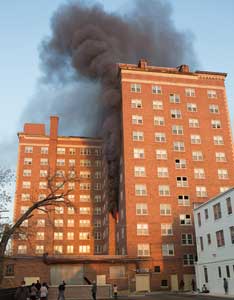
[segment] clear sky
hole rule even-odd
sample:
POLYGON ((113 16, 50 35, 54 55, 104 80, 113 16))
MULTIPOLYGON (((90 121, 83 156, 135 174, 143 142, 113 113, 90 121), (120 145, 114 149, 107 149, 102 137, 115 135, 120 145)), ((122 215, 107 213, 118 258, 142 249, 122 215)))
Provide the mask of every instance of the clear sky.
MULTIPOLYGON (((21 130, 23 125, 19 121, 23 109, 32 97, 35 91, 38 79, 40 78, 39 55, 38 49, 41 41, 44 37, 50 33, 50 19, 53 13, 60 4, 70 2, 65 0, 42 0, 38 1, 26 0, 17 1, 11 0, 0 2, 0 97, 1 104, 0 115, 0 145, 14 136, 15 147, 10 151, 16 155, 17 149, 17 140, 16 133, 21 130)), ((173 11, 172 15, 176 28, 182 31, 188 31, 194 36, 194 47, 199 63, 198 68, 204 70, 227 72, 228 76, 226 82, 230 114, 233 122, 234 116, 234 41, 233 37, 234 27, 234 0, 228 0, 222 1, 218 0, 168 0, 171 4, 173 11)), ((129 0, 99 0, 104 6, 106 10, 114 12, 124 12, 125 8, 129 5, 129 0)), ((6 154, 9 149, 1 147, 1 156, 6 154)))

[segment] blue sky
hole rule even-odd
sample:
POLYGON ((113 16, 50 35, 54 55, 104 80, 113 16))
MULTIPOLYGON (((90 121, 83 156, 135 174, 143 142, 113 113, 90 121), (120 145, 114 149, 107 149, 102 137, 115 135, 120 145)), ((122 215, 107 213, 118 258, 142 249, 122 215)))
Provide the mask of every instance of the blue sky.
MULTIPOLYGON (((35 92, 38 79, 40 78, 39 57, 38 49, 41 41, 44 37, 50 33, 50 18, 56 9, 60 4, 70 2, 65 0, 52 0, 54 1, 42 0, 38 1, 24 0, 19 1, 7 0, 0 3, 0 99, 1 103, 0 118, 0 144, 13 136, 15 145, 13 152, 17 153, 17 140, 16 133, 21 130, 23 125, 19 121, 23 109, 30 100, 35 92)), ((194 37, 194 47, 199 63, 198 68, 205 70, 227 72, 228 76, 226 83, 229 106, 232 122, 234 118, 234 104, 232 99, 234 98, 234 41, 233 37, 234 27, 234 1, 230 0, 221 1, 219 0, 169 0, 172 6, 173 11, 172 15, 174 22, 176 28, 185 32, 189 31, 194 37)), ((116 12, 123 12, 125 8, 129 5, 129 0, 120 0, 116 1, 108 0, 99 0, 104 6, 106 10, 116 12)), ((4 148, 1 148, 1 153, 8 151, 4 148)))

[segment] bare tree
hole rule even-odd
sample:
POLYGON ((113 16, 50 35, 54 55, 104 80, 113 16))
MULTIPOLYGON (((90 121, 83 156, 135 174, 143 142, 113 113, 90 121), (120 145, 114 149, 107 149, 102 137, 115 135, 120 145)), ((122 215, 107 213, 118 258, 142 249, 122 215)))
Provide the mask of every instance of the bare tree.
MULTIPOLYGON (((62 180, 56 185, 56 174, 53 175, 47 177, 47 195, 42 199, 31 199, 31 206, 16 220, 11 224, 6 224, 2 225, 2 229, 0 233, 0 282, 2 281, 3 275, 3 267, 4 257, 7 247, 7 245, 10 239, 19 237, 19 235, 23 233, 22 226, 23 222, 33 217, 33 211, 38 210, 48 211, 48 208, 57 205, 73 206, 73 203, 67 197, 72 190, 70 189, 60 192, 61 190, 67 182, 75 182, 79 180, 74 176, 67 176, 63 175, 62 180)), ((10 195, 7 191, 6 187, 10 178, 12 178, 12 174, 9 170, 5 170, 0 169, 0 195, 1 199, 0 201, 2 210, 6 208, 11 199, 10 195)), ((35 195, 39 195, 36 192, 35 195)))

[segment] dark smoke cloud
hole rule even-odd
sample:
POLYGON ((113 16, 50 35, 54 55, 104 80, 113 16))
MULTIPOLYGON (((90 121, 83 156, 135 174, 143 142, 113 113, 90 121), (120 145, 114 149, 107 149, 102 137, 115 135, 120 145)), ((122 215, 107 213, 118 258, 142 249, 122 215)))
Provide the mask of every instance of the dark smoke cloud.
MULTIPOLYGON (((146 58, 152 65, 165 66, 176 66, 182 64, 189 64, 193 66, 196 62, 194 56, 191 37, 176 30, 171 17, 171 6, 165 1, 138 0, 133 2, 131 11, 122 16, 105 12, 101 5, 87 6, 82 2, 74 2, 61 6, 52 17, 51 23, 52 35, 43 41, 41 49, 41 60, 44 73, 43 83, 53 83, 62 92, 58 95, 52 96, 47 102, 39 100, 37 104, 39 115, 46 116, 50 113, 62 114, 62 125, 69 129, 71 124, 83 124, 84 128, 89 135, 101 135, 105 141, 105 155, 109 168, 108 174, 110 187, 109 196, 111 205, 116 202, 118 183, 119 160, 121 145, 121 118, 120 114, 121 98, 116 63, 137 63, 140 58, 146 58), (67 90, 67 85, 72 88, 67 90), (85 88, 85 84, 90 85, 85 88)), ((28 121, 28 117, 35 108, 34 100, 27 109, 23 118, 28 121)))

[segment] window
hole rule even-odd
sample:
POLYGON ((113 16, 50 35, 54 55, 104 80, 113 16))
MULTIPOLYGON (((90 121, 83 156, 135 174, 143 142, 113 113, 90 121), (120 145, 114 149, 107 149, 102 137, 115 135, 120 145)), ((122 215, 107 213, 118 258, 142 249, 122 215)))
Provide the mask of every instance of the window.
POLYGON ((230 226, 232 227, 229 227, 230 233, 231 243, 234 244, 234 226, 230 226))
POLYGON ((36 232, 36 240, 44 240, 44 232, 36 232))
POLYGON ((180 224, 183 225, 192 225, 192 222, 191 215, 187 214, 180 214, 180 224))
POLYGON ((31 182, 29 181, 23 181, 22 184, 22 188, 26 189, 30 189, 31 187, 31 182))
POLYGON ((74 227, 74 219, 68 219, 67 222, 67 227, 74 227))
POLYGON ((204 211, 205 219, 207 220, 209 217, 208 209, 205 209, 204 211))
POLYGON ((152 88, 152 94, 162 94, 162 91, 161 86, 153 85, 152 88))
POLYGON ((132 115, 132 124, 142 125, 143 123, 143 117, 138 115, 132 115))
POLYGON ((177 94, 170 94, 169 97, 170 103, 180 103, 180 96, 177 94))
POLYGON ((90 213, 90 207, 80 207, 79 210, 80 214, 85 215, 89 215, 90 213))
POLYGON ((63 232, 54 232, 54 240, 63 240, 63 232))
POLYGON ((28 227, 28 220, 24 220, 21 225, 21 227, 28 227))
POLYGON ((205 186, 196 186, 196 196, 199 197, 207 197, 207 191, 205 186))
POLYGON ((32 158, 24 158, 24 165, 32 165, 32 158))
POLYGON ((61 178, 65 177, 65 171, 63 170, 57 170, 56 173, 56 177, 60 177, 61 178))
POLYGON ((138 196, 146 196, 147 194, 147 189, 145 184, 135 184, 135 195, 138 196))
POLYGON ((25 245, 18 245, 18 252, 17 250, 18 254, 26 254, 27 252, 27 246, 25 245))
POLYGON ((89 240, 90 238, 90 233, 88 232, 80 232, 79 235, 79 240, 89 240))
POLYGON ((90 178, 91 177, 91 173, 88 171, 80 171, 80 178, 83 178, 81 179, 86 178, 90 178))
POLYGON ((161 269, 160 271, 160 266, 154 266, 154 272, 156 273, 160 273, 161 269))
POLYGON ((166 142, 166 137, 165 133, 164 133, 159 132, 155 133, 155 142, 166 142))
POLYGON ((197 179, 205 179, 205 172, 203 168, 195 168, 194 171, 194 178, 197 179))
POLYGON ((221 121, 219 120, 211 120, 211 127, 214 129, 220 129, 221 127, 221 121))
POLYGON ((193 151, 192 154, 192 160, 195 161, 203 161, 203 155, 202 151, 193 151))
POLYGON ((88 148, 81 148, 80 151, 80 155, 91 155, 92 153, 92 149, 88 148))
POLYGON ((140 93, 141 91, 141 84, 133 83, 131 85, 131 92, 140 93))
POLYGON ((80 160, 80 166, 85 167, 91 167, 91 160, 80 160))
POLYGON ((6 265, 5 277, 6 276, 14 276, 14 264, 10 264, 6 265))
POLYGON ((65 153, 65 148, 57 148, 57 154, 61 154, 64 155, 65 153))
POLYGON ((68 171, 69 178, 75 178, 76 174, 76 172, 72 170, 73 171, 68 171))
POLYGON ((75 159, 69 159, 69 167, 74 167, 75 165, 75 159))
POLYGON ((210 104, 212 105, 209 105, 209 111, 214 114, 219 114, 219 106, 214 104, 210 104))
POLYGON ((99 203, 103 200, 102 199, 101 195, 95 195, 94 197, 94 201, 95 203, 99 203))
POLYGON ((199 239, 200 241, 200 248, 202 252, 204 249, 203 237, 201 235, 199 239))
POLYGON ((137 244, 137 255, 140 256, 150 256, 150 248, 149 244, 137 244))
POLYGON ((174 256, 174 244, 162 244, 162 255, 165 256, 174 256))
POLYGON ((156 110, 163 110, 163 102, 162 101, 154 100, 152 104, 153 104, 153 109, 156 110))
POLYGON ((216 234, 217 247, 221 247, 225 245, 224 234, 223 230, 219 230, 221 231, 217 231, 216 234))
POLYGON ((193 88, 186 88, 185 91, 185 95, 188 97, 195 97, 195 89, 193 88))
POLYGON ((67 212, 70 216, 70 214, 74 214, 75 212, 75 211, 74 207, 69 207, 67 208, 67 212))
POLYGON ((139 177, 145 177, 146 176, 145 167, 141 166, 135 166, 134 169, 134 176, 139 177))
POLYGON ((41 147, 41 154, 48 154, 48 147, 41 147))
POLYGON ((231 199, 229 196, 227 199, 226 197, 226 201, 227 211, 228 215, 232 214, 232 206, 231 199))
POLYGON ((89 202, 90 200, 90 195, 81 194, 79 197, 81 203, 82 202, 89 202))
POLYGON ((79 220, 79 226, 82 227, 89 227, 90 225, 90 220, 81 220, 83 219, 79 220))
POLYGON ((56 206, 55 209, 55 214, 63 214, 64 212, 64 207, 60 206, 56 206))
POLYGON ((148 207, 147 203, 137 203, 136 206, 136 215, 148 215, 148 207))
POLYGON ((224 180, 229 178, 228 174, 228 170, 226 169, 218 169, 218 177, 219 179, 223 179, 224 180))
POLYGON ((40 182, 39 183, 39 189, 47 189, 47 181, 42 181, 40 182))
POLYGON ((166 216, 171 215, 171 205, 169 204, 160 204, 160 215, 162 215, 166 216))
POLYGON ((142 108, 142 100, 138 99, 132 99, 131 102, 131 108, 142 108))
POLYGON ((54 226, 57 227, 63 227, 63 219, 55 219, 54 222, 54 226))
POLYGON ((74 202, 75 200, 75 195, 70 194, 69 196, 68 194, 68 199, 70 202, 74 202))
POLYGON ((177 135, 183 135, 183 126, 181 125, 173 125, 172 128, 172 134, 177 135))
POLYGON ((226 162, 227 160, 226 161, 226 156, 224 152, 217 152, 215 153, 216 161, 217 162, 226 162))
POLYGON ((101 172, 95 172, 94 177, 96 179, 101 179, 101 172))
POLYGON ((208 98, 217 98, 217 94, 215 90, 207 90, 207 94, 208 98))
POLYGON ((94 166, 97 167, 101 167, 102 163, 101 160, 95 160, 94 162, 94 166))
POLYGON ((137 235, 140 236, 149 235, 149 233, 148 224, 146 223, 138 223, 137 226, 137 235))
POLYGON ((208 271, 206 267, 204 269, 204 274, 205 282, 208 283, 208 271))
POLYGON ((30 169, 27 169, 23 170, 23 176, 26 177, 30 177, 31 175, 31 170, 30 169))
POLYGON ((228 190, 229 189, 231 188, 227 186, 223 186, 221 187, 220 188, 220 193, 222 193, 228 190))
POLYGON ((21 200, 25 201, 30 200, 30 194, 23 193, 21 196, 21 200))
POLYGON ((190 112, 197 112, 197 104, 193 103, 187 103, 187 111, 190 112))
POLYGON ((154 116, 154 125, 157 126, 164 126, 165 124, 165 122, 164 117, 160 116, 154 116))
POLYGON ((171 116, 171 118, 174 119, 181 119, 182 117, 181 111, 177 109, 172 109, 170 110, 171 116))
POLYGON ((63 246, 61 245, 55 245, 54 248, 54 254, 62 254, 63 252, 63 246))
POLYGON ((187 177, 184 177, 180 176, 176 178, 177 187, 188 187, 188 181, 187 177))
POLYGON ((80 245, 79 248, 79 253, 90 253, 90 246, 88 245, 80 245))
POLYGON ((33 153, 33 147, 31 146, 26 146, 25 149, 25 151, 23 152, 28 153, 33 153))
POLYGON ((184 254, 183 257, 183 265, 186 266, 190 266, 194 265, 194 258, 193 254, 184 254))
POLYGON ((168 281, 166 279, 162 279, 164 280, 161 280, 161 287, 168 287, 168 281))
POLYGON ((101 207, 95 207, 94 210, 94 215, 101 215, 102 211, 101 207))
POLYGON ((144 133, 140 131, 133 131, 132 135, 133 141, 144 141, 144 133))
POLYGON ((182 169, 186 168, 186 160, 184 159, 176 159, 175 162, 175 168, 178 169, 182 169))
POLYGON ((94 240, 101 240, 102 238, 101 232, 94 232, 94 240))
POLYGON ((56 165, 59 166, 65 166, 65 159, 57 159, 56 161, 56 165))
POLYGON ((226 265, 226 273, 228 278, 230 278, 230 270, 228 265, 226 265))
POLYGON ((164 236, 173 235, 172 224, 161 224, 161 235, 164 236))
POLYGON ((156 159, 159 160, 167 160, 167 150, 161 149, 157 149, 156 152, 156 159))
POLYGON ((190 206, 190 200, 188 195, 178 195, 178 205, 181 206, 190 206))
POLYGON ((211 243, 211 234, 209 232, 207 235, 207 242, 209 246, 211 243))
POLYGON ((216 203, 218 204, 213 205, 213 209, 214 217, 215 220, 220 219, 222 216, 221 210, 221 206, 220 203, 216 203))
POLYGON ((224 144, 223 137, 221 136, 213 136, 214 145, 223 145, 224 144))
POLYGON ((140 159, 144 158, 144 149, 134 148, 133 154, 134 158, 140 159))
POLYGON ((192 128, 199 128, 199 120, 198 119, 194 119, 190 118, 189 121, 189 127, 192 128))
POLYGON ((201 216, 200 212, 198 213, 197 214, 198 225, 201 226, 201 216))
POLYGON ((190 135, 191 144, 201 144, 201 139, 200 135, 190 135))
POLYGON ((40 177, 47 177, 48 173, 47 170, 40 170, 40 177))
POLYGON ((160 197, 161 196, 170 196, 170 189, 169 185, 159 185, 158 187, 160 197))
POLYGON ((222 267, 218 266, 218 272, 219 278, 222 278, 222 275, 221 268, 222 267))
POLYGON ((94 227, 96 228, 100 228, 101 226, 101 220, 99 219, 95 219, 94 222, 94 227))
POLYGON ((70 254, 74 253, 74 246, 72 245, 67 245, 67 253, 70 254))
POLYGON ((76 149, 74 148, 69 148, 69 154, 71 155, 75 155, 76 153, 76 149))
POLYGON ((158 167, 157 170, 157 176, 160 177, 164 178, 168 177, 168 168, 166 167, 158 167))
POLYGON ((176 141, 177 142, 173 142, 173 150, 177 152, 184 152, 185 150, 184 142, 176 141))
POLYGON ((192 234, 188 233, 184 233, 186 234, 182 234, 181 237, 181 244, 184 245, 193 245, 193 238, 192 234))
POLYGON ((91 184, 89 183, 80 183, 80 190, 90 190, 91 188, 91 184))
POLYGON ((39 227, 45 227, 45 219, 38 219, 37 222, 36 226, 39 227))
POLYGON ((29 208, 29 206, 21 206, 20 211, 21 215, 22 214, 26 213, 29 208))

